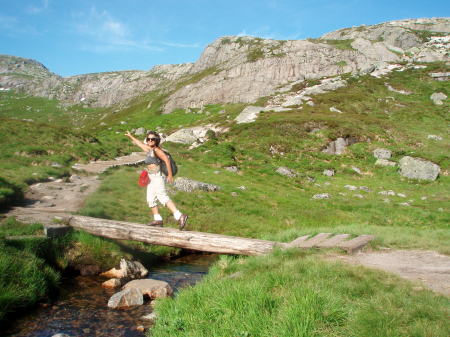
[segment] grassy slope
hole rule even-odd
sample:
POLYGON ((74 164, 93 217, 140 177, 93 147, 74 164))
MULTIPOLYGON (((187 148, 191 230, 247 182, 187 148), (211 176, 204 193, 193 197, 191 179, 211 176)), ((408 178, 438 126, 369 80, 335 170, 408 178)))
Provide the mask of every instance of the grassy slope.
MULTIPOLYGON (((376 79, 369 77, 349 78, 350 86, 313 98, 317 105, 282 113, 264 113, 253 124, 235 125, 232 121, 242 106, 210 106, 211 115, 180 112, 169 115, 158 114, 162 101, 157 93, 150 93, 131 102, 127 109, 107 115, 104 128, 92 125, 92 133, 99 141, 98 145, 80 144, 88 156, 109 157, 114 153, 123 153, 135 150, 122 135, 126 129, 143 126, 148 129, 160 127, 166 133, 185 126, 214 122, 230 127, 230 131, 194 150, 175 144, 164 145, 175 155, 180 167, 180 175, 222 186, 222 191, 214 193, 176 193, 173 198, 180 208, 190 214, 190 229, 286 241, 303 234, 325 231, 378 235, 374 246, 435 249, 448 254, 449 233, 448 228, 448 141, 446 131, 448 105, 434 107, 429 98, 432 92, 440 91, 450 95, 449 83, 432 81, 427 74, 431 71, 442 70, 442 65, 431 65, 428 69, 395 72, 387 79, 376 79), (393 150, 393 159, 397 161, 404 155, 419 156, 439 163, 444 172, 436 182, 409 181, 399 176, 396 168, 375 168, 372 152, 378 146, 393 150), (362 141, 351 146, 344 156, 332 156, 320 152, 330 139, 350 135, 362 141), (292 179, 275 174, 275 169, 282 164, 300 172, 299 178, 292 179), (408 195, 407 199, 395 196, 387 204, 377 192, 389 189, 408 195), (343 187, 348 184, 368 187, 372 192, 358 191, 362 200, 343 187), (399 89, 411 90, 414 94, 406 96, 387 91, 384 81, 399 89), (312 195, 326 192, 333 196, 330 200, 311 200, 312 195), (332 179, 321 175, 324 168, 334 168, 337 173, 332 179), (228 172, 222 167, 236 164, 241 170, 239 174, 228 172), (427 134, 437 134, 444 137, 444 141, 427 140, 427 134), (343 110, 343 114, 330 113, 331 105, 343 110), (351 170, 352 165, 360 168, 364 174, 360 176, 351 170), (398 205, 406 200, 412 200, 410 208, 398 205), (271 145, 284 155, 271 154, 271 145), (320 127, 320 132, 310 132, 313 127, 320 127), (227 112, 218 114, 223 107, 227 112)), ((274 298, 269 306, 277 307, 279 332, 289 328, 302 333, 321 335, 365 335, 367 328, 379 320, 382 326, 372 335, 442 335, 443 314, 447 302, 426 292, 414 296, 406 284, 394 286, 388 276, 369 273, 363 277, 359 271, 322 262, 314 255, 308 257, 311 267, 296 264, 295 253, 291 266, 282 256, 253 259, 254 269, 251 275, 261 281, 254 285, 246 276, 234 286, 230 280, 229 297, 214 291, 214 282, 197 287, 188 296, 194 296, 201 303, 216 302, 221 311, 234 312, 237 306, 251 313, 247 307, 269 299, 252 296, 270 289, 259 286, 281 277, 282 281, 275 290, 291 295, 283 297, 283 303, 274 298), (336 306, 326 290, 330 287, 338 293, 349 291, 361 280, 367 283, 366 294, 377 294, 368 306, 350 319, 325 315, 321 308, 312 306, 313 311, 297 312, 317 302, 332 309, 343 306, 345 315, 364 305, 368 297, 359 292, 347 299, 338 297, 336 306), (406 309, 398 320, 390 321, 393 333, 386 328, 392 312, 406 304, 406 300, 412 309, 406 309), (328 269, 339 272, 338 285, 353 277, 356 281, 340 287, 329 281, 328 269), (386 294, 387 301, 396 302, 392 309, 379 314, 367 315, 375 309, 384 306, 383 298, 386 294), (265 272, 272 260, 281 266, 273 275, 265 272), (408 329, 410 317, 419 317, 421 322, 408 329), (244 297, 231 288, 240 286, 247 290, 244 297), (293 317, 300 317, 294 322, 305 327, 288 326, 293 317), (305 306, 302 300, 306 292, 312 302, 305 306), (314 281, 323 285, 314 289, 306 283, 314 281), (305 284, 289 288, 299 279, 305 279, 305 284), (286 267, 293 273, 291 278, 285 278, 286 267), (315 330, 321 323, 324 330, 315 330), (415 307, 426 308, 415 311, 415 307)), ((103 174, 104 183, 97 193, 91 195, 81 213, 100 217, 148 222, 148 212, 144 200, 144 191, 136 185, 137 168, 121 168, 103 174)), ((181 299, 169 300, 160 308, 167 320, 158 325, 155 336, 165 334, 164 326, 182 331, 201 336, 203 329, 215 329, 212 335, 226 335, 230 326, 222 324, 191 324, 197 315, 189 301, 185 302, 181 299)), ((234 320, 236 336, 275 335, 254 330, 256 325, 245 325, 253 316, 240 321, 234 320)), ((211 303, 198 318, 210 322, 215 306, 211 303)), ((219 321, 231 319, 216 312, 219 321)), ((16 138, 17 143, 28 137, 23 135, 16 138)), ((169 218, 167 210, 163 209, 164 218, 169 218)), ((17 150, 31 144, 21 144, 17 150)), ((167 225, 176 226, 171 219, 167 225)), ((48 162, 41 167, 48 169, 48 162)))
MULTIPOLYGON (((434 106, 428 97, 435 91, 449 92, 448 83, 432 81, 428 75, 429 69, 393 73, 388 81, 394 88, 411 90, 414 94, 407 96, 388 91, 384 84, 387 80, 368 77, 349 79, 349 87, 315 97, 316 106, 295 109, 290 112, 261 114, 255 124, 235 125, 230 121, 236 113, 214 114, 207 117, 209 121, 216 121, 231 127, 230 131, 194 150, 174 144, 164 145, 177 156, 181 176, 220 185, 222 190, 216 193, 177 193, 174 197, 180 208, 190 214, 191 229, 197 230, 288 241, 302 234, 322 231, 376 234, 378 239, 374 244, 407 248, 433 248, 449 254, 447 243, 449 239, 447 203, 448 177, 445 172, 449 167, 448 140, 434 141, 426 139, 428 134, 445 135, 446 106, 434 106), (396 168, 376 167, 372 152, 377 147, 391 148, 395 162, 405 155, 420 156, 440 164, 444 172, 436 182, 409 181, 399 176, 396 168), (346 155, 334 156, 320 152, 330 139, 347 135, 357 137, 361 142, 350 146, 346 155), (280 166, 287 166, 299 172, 300 177, 293 179, 276 174, 275 169, 280 166), (393 190, 406 196, 385 197, 377 193, 384 190, 393 190), (367 186, 371 191, 348 191, 344 185, 367 186), (331 193, 331 200, 311 200, 316 193, 331 193), (220 168, 234 164, 241 168, 240 174, 231 173, 220 168), (322 171, 328 168, 336 169, 336 176, 331 178, 322 175, 322 171), (345 113, 339 115, 328 110, 333 105, 345 113), (351 170, 352 165, 360 168, 364 173, 360 175, 351 170), (284 155, 271 155, 271 145, 284 155), (398 205, 412 199, 410 207, 398 205), (322 129, 318 132, 307 132, 315 126, 322 129), (354 194, 363 195, 362 200, 354 194), (316 179, 312 183, 307 177, 316 179)), ((148 213, 144 200, 144 191, 135 184, 138 169, 127 168, 113 171, 106 175, 103 187, 88 199, 82 214, 143 222, 148 222, 148 213)), ((186 118, 184 112, 174 113, 172 122, 186 118)), ((165 126, 165 115, 151 126, 165 126)))
POLYGON ((387 336, 446 337, 449 331, 447 319, 450 307, 448 299, 434 295, 428 291, 414 291, 410 284, 392 275, 359 267, 353 267, 337 263, 326 262, 309 253, 291 251, 276 253, 266 257, 238 258, 223 257, 200 284, 184 290, 174 299, 157 300, 156 308, 159 318, 151 331, 151 336, 186 336, 199 337, 238 336, 243 337, 294 336, 298 337, 325 336, 357 336, 364 337, 387 336))
MULTIPOLYGON (((212 115, 209 119, 231 127, 230 131, 194 150, 173 144, 165 145, 177 158, 182 176, 220 185, 223 190, 213 193, 177 193, 172 197, 182 210, 190 214, 190 229, 277 240, 286 242, 306 233, 328 232, 377 235, 373 246, 432 249, 449 254, 448 243, 450 239, 448 208, 448 140, 445 136, 448 105, 434 106, 429 99, 431 93, 439 91, 449 94, 449 83, 431 81, 427 73, 442 66, 433 64, 426 70, 395 72, 386 79, 376 79, 369 77, 349 78, 349 86, 314 98, 316 105, 281 113, 263 113, 253 124, 237 125, 229 121, 237 114, 212 115), (379 147, 391 148, 395 162, 405 155, 419 156, 437 162, 444 172, 436 182, 419 182, 401 178, 396 168, 376 167, 372 151, 379 147), (320 151, 329 141, 340 136, 352 136, 361 140, 340 157, 325 154, 320 151), (293 179, 277 175, 274 169, 283 165, 298 171, 300 177, 293 179), (414 92, 407 96, 387 91, 385 81, 395 88, 414 92), (377 193, 384 190, 393 190, 406 196, 385 197, 377 193), (311 200, 312 195, 326 192, 333 196, 328 200, 311 200), (367 186, 371 192, 347 190, 344 185, 367 186), (330 178, 322 175, 322 171, 329 168, 336 169, 336 176, 330 178), (445 137, 443 141, 438 142, 426 139, 429 133, 445 137), (236 164, 241 170, 238 175, 222 168, 236 164), (364 171, 361 176, 350 169, 354 165, 364 171), (340 114, 330 112, 331 105, 345 112, 340 114), (284 155, 271 154, 271 146, 284 155), (411 207, 399 205, 407 200, 411 207), (320 128, 320 132, 309 132, 316 127, 320 128)), ((162 301, 157 307, 160 318, 152 332, 153 336, 448 336, 446 320, 450 308, 448 300, 427 291, 415 292, 408 283, 390 275, 323 261, 321 256, 287 252, 264 257, 230 261, 225 257, 202 284, 183 291, 176 298, 162 301), (238 271, 238 277, 224 277, 238 271)), ((124 168, 108 172, 100 190, 89 198, 82 213, 145 223, 149 221, 144 192, 136 183, 138 168, 124 168)), ((176 226, 164 208, 163 215, 171 226, 176 226)))

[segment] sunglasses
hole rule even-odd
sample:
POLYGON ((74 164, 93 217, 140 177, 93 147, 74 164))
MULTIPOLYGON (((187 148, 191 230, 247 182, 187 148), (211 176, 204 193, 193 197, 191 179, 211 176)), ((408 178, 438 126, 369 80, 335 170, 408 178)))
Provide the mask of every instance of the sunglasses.
POLYGON ((159 139, 157 138, 147 138, 147 141, 153 141, 155 142, 159 139))

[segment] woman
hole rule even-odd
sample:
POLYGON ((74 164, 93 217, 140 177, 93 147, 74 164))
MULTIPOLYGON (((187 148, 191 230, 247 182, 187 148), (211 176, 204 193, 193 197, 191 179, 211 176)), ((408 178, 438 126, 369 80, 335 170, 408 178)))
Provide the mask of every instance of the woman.
POLYGON ((166 177, 162 175, 160 168, 162 160, 165 163, 168 171, 167 180, 169 183, 173 183, 173 176, 169 158, 159 146, 161 140, 159 134, 152 131, 148 132, 145 142, 142 142, 134 137, 128 130, 125 135, 130 138, 135 145, 139 146, 142 150, 148 152, 145 161, 150 180, 150 182, 147 187, 147 202, 152 212, 154 220, 148 224, 152 226, 163 226, 163 220, 160 214, 156 201, 159 200, 160 203, 168 207, 178 222, 181 231, 186 225, 188 217, 186 214, 182 214, 168 196, 166 191, 165 184, 166 177))

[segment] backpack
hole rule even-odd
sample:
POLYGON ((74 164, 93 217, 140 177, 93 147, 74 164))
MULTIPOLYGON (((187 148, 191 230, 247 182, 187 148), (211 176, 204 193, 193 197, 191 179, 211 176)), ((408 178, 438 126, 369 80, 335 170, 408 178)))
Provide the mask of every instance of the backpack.
MULTIPOLYGON (((163 150, 169 159, 172 171, 172 175, 174 176, 177 174, 178 170, 177 166, 174 160, 171 155, 167 151, 163 150)), ((165 162, 161 160, 160 167, 162 173, 166 176, 168 176, 168 171, 165 162)))

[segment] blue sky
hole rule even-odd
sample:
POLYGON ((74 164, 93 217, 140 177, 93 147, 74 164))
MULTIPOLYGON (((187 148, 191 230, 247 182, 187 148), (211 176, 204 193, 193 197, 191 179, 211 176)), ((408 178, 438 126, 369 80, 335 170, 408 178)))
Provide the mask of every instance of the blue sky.
POLYGON ((53 72, 63 76, 96 72, 139 69, 148 71, 153 65, 193 62, 199 57, 204 47, 219 37, 227 35, 248 35, 278 39, 302 39, 319 36, 330 31, 363 24, 369 25, 399 19, 429 17, 450 17, 450 0, 435 0, 431 2, 414 0, 379 1, 347 0, 330 1, 326 0, 239 0, 100 0, 96 1, 74 0, 0 0, 0 53, 34 59, 42 63, 53 72))

